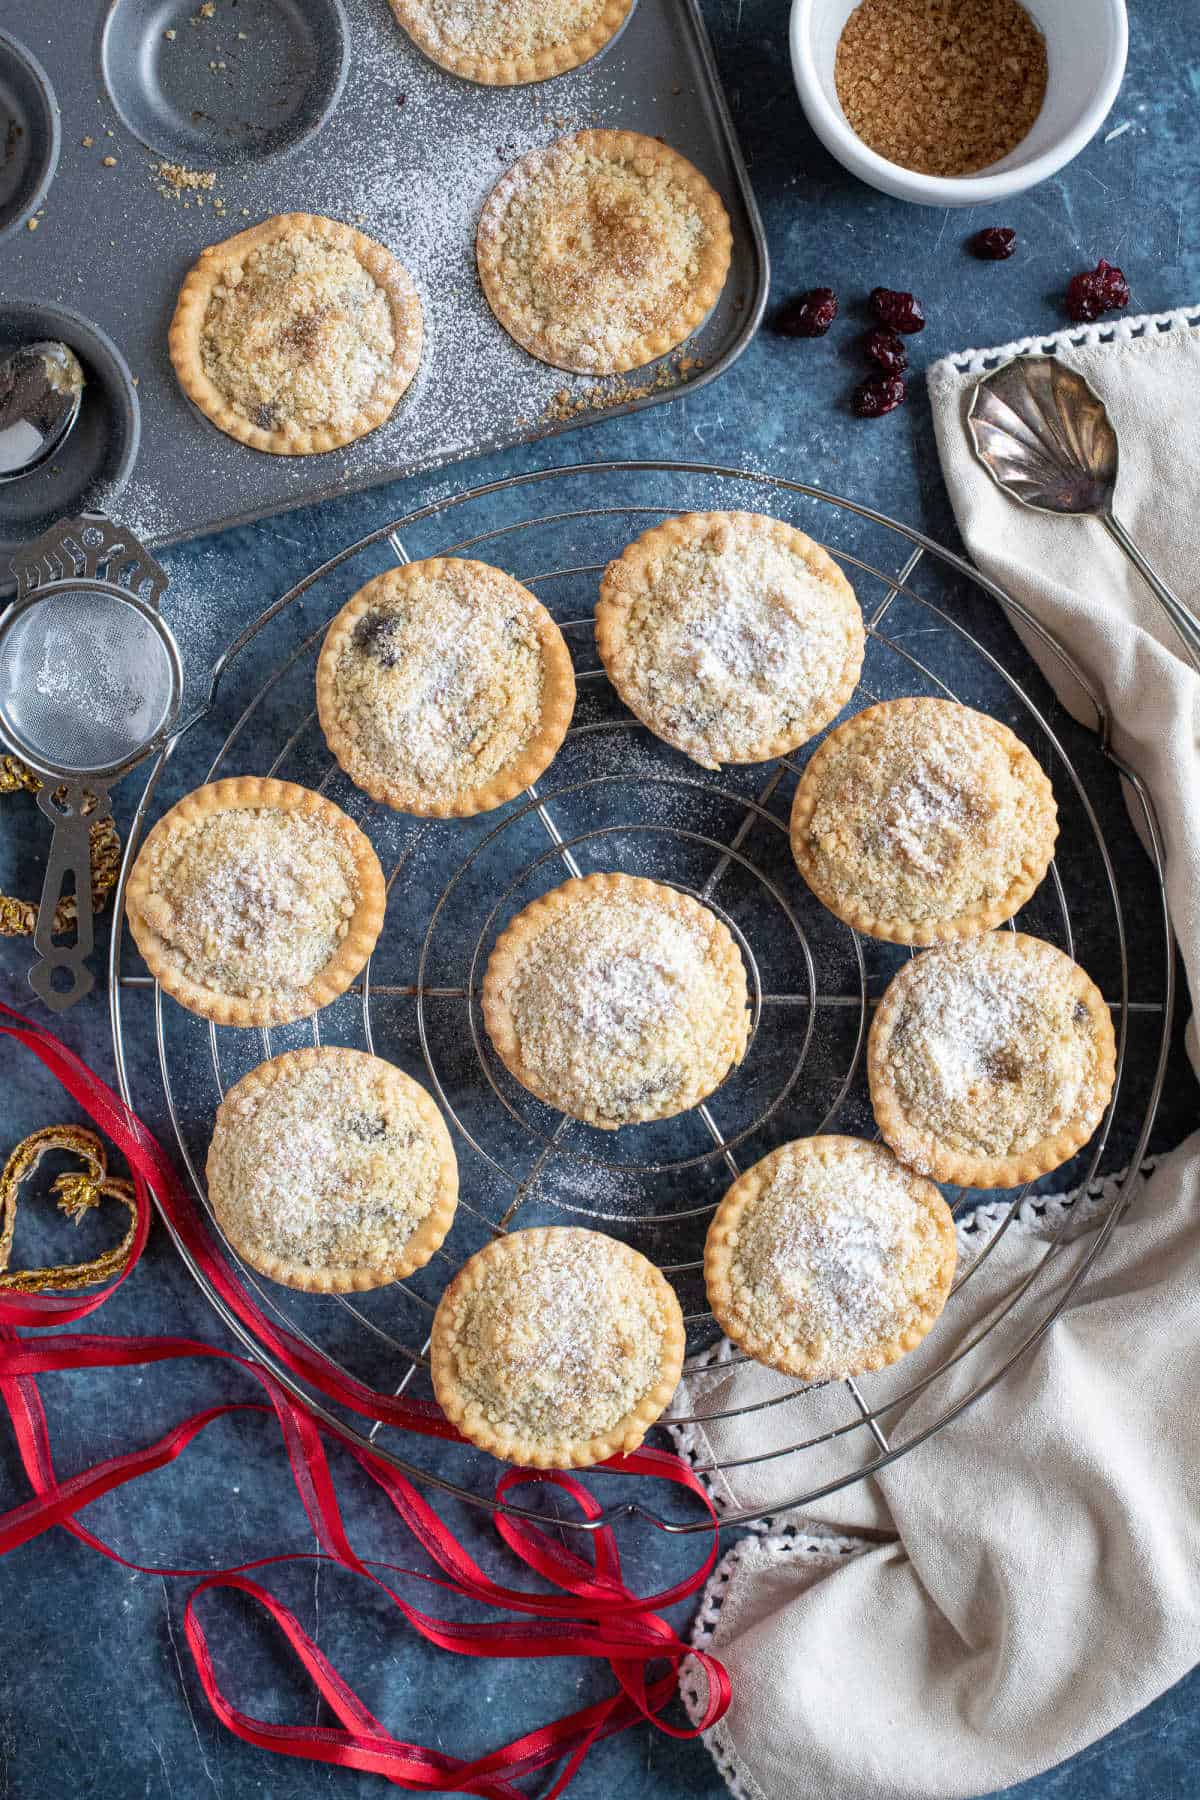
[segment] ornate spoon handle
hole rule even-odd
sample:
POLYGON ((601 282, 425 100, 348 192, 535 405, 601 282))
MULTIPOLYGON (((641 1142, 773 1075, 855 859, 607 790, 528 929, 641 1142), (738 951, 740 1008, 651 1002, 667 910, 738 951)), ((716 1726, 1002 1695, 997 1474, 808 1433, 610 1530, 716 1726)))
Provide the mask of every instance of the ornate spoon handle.
POLYGON ((1099 515, 1108 532, 1140 574, 1169 618, 1193 668, 1200 674, 1200 621, 1176 595, 1139 550, 1114 512, 1109 508, 1099 515))

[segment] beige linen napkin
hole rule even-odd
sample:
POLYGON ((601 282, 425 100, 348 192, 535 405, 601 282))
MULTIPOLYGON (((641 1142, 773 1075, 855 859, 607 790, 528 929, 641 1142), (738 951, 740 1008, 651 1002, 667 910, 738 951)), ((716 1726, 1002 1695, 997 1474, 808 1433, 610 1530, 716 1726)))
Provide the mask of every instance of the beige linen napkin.
MULTIPOLYGON (((737 1544, 712 1578, 696 1624, 696 1640, 719 1653, 733 1677, 733 1706, 706 1741, 734 1793, 752 1800, 967 1800, 1029 1777, 1079 1750, 1144 1706, 1200 1660, 1200 1279, 1200 1132, 1155 1168, 1114 1227, 1105 1193, 1077 1198, 1066 1237, 1047 1243, 1069 1202, 1026 1207, 1015 1225, 998 1237, 999 1208, 985 1207, 960 1229, 960 1256, 975 1271, 929 1341, 901 1364, 861 1383, 869 1402, 904 1393, 991 1319, 1022 1280, 1055 1285, 1073 1270, 1107 1217, 1111 1234, 1067 1311, 1008 1375, 945 1429, 890 1467, 737 1544)), ((976 376, 1013 353, 1051 350, 1081 370, 1106 400, 1123 447, 1116 506, 1134 538, 1193 609, 1200 599, 1192 542, 1200 500, 1200 309, 956 356, 932 367, 929 383, 942 466, 961 531, 975 562, 1065 642, 1110 706, 1115 750, 1148 784, 1165 835, 1169 899, 1195 1004, 1200 988, 1200 681, 1176 653, 1170 626, 1097 523, 1033 515, 1002 495, 971 456, 962 426, 965 399, 976 376)), ((836 1387, 758 1412, 679 1429, 681 1444, 699 1466, 755 1457, 847 1419, 846 1391, 836 1387)), ((676 1411, 710 1413, 761 1402, 782 1391, 778 1376, 719 1354, 677 1396, 676 1411)), ((775 1513, 798 1483, 794 1459, 758 1460, 710 1478, 721 1506, 775 1513)), ((887 1416, 892 1435, 906 1442, 977 1384, 980 1365, 969 1353, 932 1387, 887 1416)), ((1028 647, 1075 716, 1090 720, 1086 698, 1064 685, 1063 667, 1028 634, 1028 647)), ((988 1343, 988 1367, 1002 1342, 1017 1350, 1038 1312, 1018 1306, 988 1343)), ((683 1692, 694 1713, 703 1676, 691 1665, 683 1692)), ((805 1486, 821 1477, 820 1449, 804 1455, 805 1486)), ((830 1478, 846 1468, 843 1439, 827 1453, 830 1478)))

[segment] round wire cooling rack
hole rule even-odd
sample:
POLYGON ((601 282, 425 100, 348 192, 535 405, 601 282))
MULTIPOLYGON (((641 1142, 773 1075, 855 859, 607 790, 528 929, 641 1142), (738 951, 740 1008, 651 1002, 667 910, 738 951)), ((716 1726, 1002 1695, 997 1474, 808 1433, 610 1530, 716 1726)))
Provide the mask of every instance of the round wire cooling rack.
MULTIPOLYGON (((258 1303, 304 1341, 330 1373, 346 1369, 379 1394, 429 1392, 427 1342, 436 1299, 457 1266, 491 1237, 516 1226, 577 1221, 623 1237, 654 1259, 678 1288, 689 1332, 688 1382, 672 1419, 732 1525, 813 1501, 879 1470, 949 1423, 998 1381, 1068 1304, 1131 1197, 1124 1173, 1143 1160, 1165 1074, 1175 971, 1157 822, 1142 783, 1112 755, 1104 706, 1086 676, 1040 624, 969 565, 918 531, 859 504, 780 477, 704 465, 612 461, 546 470, 469 490, 393 519, 313 570, 241 631, 213 668, 207 698, 155 759, 126 842, 110 956, 110 1008, 122 1094, 175 1144, 215 1251, 258 1303), (781 1141, 826 1129, 875 1136, 862 1064, 870 1008, 908 951, 861 937, 827 914, 796 874, 787 843, 790 788, 811 747, 772 763, 708 773, 650 735, 619 704, 595 656, 591 615, 602 568, 642 529, 675 512, 734 508, 773 512, 825 542, 856 586, 869 633, 862 682, 848 709, 913 692, 960 698, 1007 721, 1050 772, 1060 807, 1059 857, 1016 923, 1076 956, 1102 987, 1114 1014, 1119 1052, 1113 1102, 1092 1144, 1054 1178, 1055 1188, 1116 1194, 1099 1227, 1083 1236, 1059 1228, 996 1301, 915 1379, 904 1365, 820 1389, 776 1377, 745 1406, 730 1405, 730 1370, 746 1359, 722 1344, 705 1302, 701 1259, 706 1223, 730 1179, 781 1141), (557 761, 523 798, 475 820, 420 821, 375 805, 349 785, 326 749, 314 711, 313 670, 326 625, 351 592, 384 566, 430 555, 469 555, 502 565, 538 594, 561 624, 575 659, 580 701, 557 761), (753 1012, 748 1054, 707 1103, 680 1118, 606 1134, 552 1112, 515 1083, 496 1057, 479 1020, 479 986, 492 942, 517 909, 569 876, 603 868, 649 875, 704 900, 732 930, 748 966, 753 1012), (235 773, 277 774, 329 793, 369 832, 388 876, 388 917, 376 953, 354 989, 312 1019, 275 1031, 219 1030, 165 999, 150 976, 121 971, 126 876, 159 792, 186 764, 189 785, 235 773), (313 1041, 352 1044, 392 1059, 433 1089, 455 1136, 462 1190, 453 1232, 425 1270, 381 1290, 349 1296, 299 1294, 257 1276, 225 1243, 209 1211, 202 1169, 215 1106, 225 1089, 262 1058, 313 1041), (1011 634, 1009 619, 1054 656, 1096 712, 1097 734, 1072 722, 1011 634), (1151 856, 1138 855, 1119 799, 1123 776, 1151 856)), ((497 1464, 470 1446, 417 1437, 349 1415, 320 1386, 299 1382, 229 1309, 176 1238, 177 1247, 222 1319, 284 1385, 347 1439, 370 1446, 408 1476, 481 1507, 586 1530, 630 1513, 671 1534, 706 1528, 707 1520, 659 1511, 627 1477, 594 1522, 560 1518, 550 1497, 525 1505, 492 1497, 497 1464)), ((1001 1195, 945 1190, 959 1219, 990 1202, 985 1247, 961 1268, 946 1313, 969 1306, 971 1287, 1010 1227, 1040 1203, 1027 1186, 1001 1195)))

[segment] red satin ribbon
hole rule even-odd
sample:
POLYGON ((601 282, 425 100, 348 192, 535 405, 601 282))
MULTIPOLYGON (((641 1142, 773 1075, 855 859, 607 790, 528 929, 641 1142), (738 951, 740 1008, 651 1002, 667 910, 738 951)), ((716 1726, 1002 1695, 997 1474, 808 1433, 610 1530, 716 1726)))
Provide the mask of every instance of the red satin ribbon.
MULTIPOLYGON (((708 1496, 681 1458, 650 1448, 612 1459, 604 1468, 666 1480, 698 1496, 714 1521, 710 1549, 698 1571, 657 1594, 639 1598, 624 1585, 615 1537, 607 1526, 590 1532, 591 1563, 528 1522, 497 1513, 496 1528, 511 1551, 559 1592, 533 1593, 496 1583, 481 1569, 403 1474, 314 1419, 263 1365, 213 1345, 172 1337, 110 1337, 62 1332, 40 1341, 24 1338, 19 1327, 72 1324, 104 1305, 140 1256, 150 1227, 149 1189, 213 1287, 291 1372, 356 1412, 430 1436, 458 1437, 434 1404, 384 1396, 323 1363, 302 1341, 267 1320, 214 1250, 159 1143, 119 1097, 51 1033, 0 1003, 0 1032, 32 1051, 120 1150, 133 1171, 138 1210, 136 1238, 128 1264, 115 1280, 92 1296, 0 1294, 0 1386, 34 1496, 0 1516, 0 1556, 58 1524, 113 1561, 144 1573, 201 1578, 186 1602, 185 1636, 207 1699, 221 1722, 239 1738, 274 1752, 376 1772, 410 1791, 475 1793, 489 1800, 526 1800, 515 1780, 566 1759, 545 1800, 562 1793, 593 1744, 644 1718, 672 1737, 694 1737, 722 1716, 731 1700, 727 1674, 715 1657, 696 1652, 709 1683, 705 1715, 696 1727, 674 1727, 660 1716, 676 1690, 679 1668, 689 1649, 659 1612, 701 1587, 717 1556, 717 1522, 708 1496), (329 1560, 373 1583, 426 1640, 459 1655, 528 1658, 576 1654, 607 1660, 619 1685, 612 1697, 541 1727, 472 1762, 395 1738, 385 1730, 284 1605, 248 1572, 304 1560, 329 1560), (79 1522, 75 1514, 95 1499, 175 1460, 214 1420, 245 1410, 275 1416, 293 1479, 321 1548, 317 1553, 281 1553, 216 1571, 150 1567, 124 1558, 79 1522), (216 1357, 238 1365, 260 1384, 267 1401, 224 1403, 196 1412, 151 1444, 59 1479, 36 1377, 64 1370, 143 1365, 187 1357, 216 1357), (343 1728, 277 1724, 241 1712, 219 1686, 198 1609, 200 1597, 213 1588, 239 1590, 272 1618, 343 1728), (382 1492, 441 1575, 360 1557, 346 1534, 325 1440, 346 1449, 382 1492), (519 1618, 465 1622, 438 1617, 400 1597, 387 1575, 422 1581, 519 1618), (651 1663, 666 1664, 664 1673, 648 1678, 651 1663)), ((510 1469, 497 1483, 497 1499, 519 1484, 549 1483, 565 1493, 589 1522, 601 1516, 600 1504, 584 1486, 565 1474, 510 1469)))

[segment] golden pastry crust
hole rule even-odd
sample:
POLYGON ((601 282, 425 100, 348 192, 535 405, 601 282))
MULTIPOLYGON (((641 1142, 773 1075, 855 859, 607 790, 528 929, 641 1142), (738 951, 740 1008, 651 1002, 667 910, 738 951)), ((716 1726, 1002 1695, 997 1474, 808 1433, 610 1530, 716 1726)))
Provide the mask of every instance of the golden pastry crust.
POLYGON ((408 272, 382 245, 339 221, 303 213, 278 215, 204 250, 182 285, 169 333, 169 353, 184 393, 226 434, 255 449, 281 455, 310 455, 343 446, 373 431, 389 417, 418 368, 424 338, 421 302, 408 272))
POLYGON ((883 1145, 831 1134, 784 1144, 745 1172, 726 1193, 709 1226, 704 1261, 707 1294, 715 1317, 730 1340, 763 1364, 808 1381, 843 1379, 890 1365, 919 1344, 940 1316, 952 1283, 958 1253, 954 1220, 938 1188, 902 1165, 883 1145))
POLYGON ((391 0, 392 11, 401 26, 430 60, 465 79, 491 87, 540 82, 583 64, 605 47, 622 27, 632 8, 633 0, 524 0, 516 7, 491 0, 473 0, 468 6, 454 0, 391 0))
POLYGON ((285 1023, 309 1015, 345 991, 369 959, 382 927, 386 902, 384 875, 368 838, 331 802, 304 787, 274 779, 242 776, 202 786, 178 802, 153 826, 135 860, 126 891, 126 915, 140 952, 159 984, 188 1010, 224 1026, 262 1026, 285 1023))
POLYGON ((587 374, 616 373, 639 367, 677 346, 697 328, 717 300, 728 274, 732 239, 725 207, 705 177, 684 158, 654 138, 622 130, 582 131, 527 155, 499 180, 484 205, 477 232, 477 264, 486 299, 503 328, 530 353, 553 366, 587 374))
POLYGON ((584 1467, 636 1449, 669 1402, 681 1375, 685 1344, 684 1322, 674 1290, 651 1262, 630 1247, 601 1233, 570 1226, 521 1230, 496 1239, 468 1260, 445 1292, 435 1314, 430 1349, 434 1392, 447 1417, 467 1438, 499 1458, 534 1467, 584 1467))
POLYGON ((495 808, 513 798, 545 771, 563 742, 575 704, 574 671, 565 639, 546 608, 514 578, 488 564, 462 559, 428 559, 388 571, 369 582, 335 615, 316 666, 318 716, 330 749, 349 778, 369 795, 401 811, 424 816, 467 816, 495 808))
POLYGON ((524 907, 497 940, 486 968, 481 998, 485 1024, 501 1060, 520 1083, 545 1103, 602 1130, 676 1116, 709 1096, 745 1054, 749 1025, 746 973, 741 954, 728 929, 707 907, 674 889, 642 878, 604 872, 567 882, 524 907))
POLYGON ((1115 1039, 1109 1011, 1098 989, 1080 966, 1048 942, 1003 930, 931 949, 909 963, 893 978, 876 1012, 868 1039, 868 1078, 874 1114, 884 1139, 907 1165, 937 1180, 978 1188, 1006 1188, 1040 1177, 1065 1163, 1095 1132, 1110 1100, 1115 1076, 1115 1039))
POLYGON ((799 872, 824 905, 852 928, 891 942, 921 945, 983 933, 1011 918, 1041 884, 1052 860, 1058 828, 1056 804, 1050 782, 1032 754, 1005 725, 956 702, 930 698, 909 698, 874 704, 835 729, 810 759, 796 791, 791 814, 791 845, 799 872))
POLYGON ((427 1263, 446 1237, 455 1215, 458 1189, 457 1164, 449 1132, 433 1099, 417 1082, 384 1060, 349 1048, 317 1046, 285 1053, 251 1070, 225 1096, 218 1110, 207 1162, 208 1193, 219 1226, 239 1256, 259 1272, 292 1288, 319 1293, 374 1289, 401 1278, 427 1263))
POLYGON ((853 589, 831 556, 803 533, 773 517, 743 512, 685 514, 645 531, 605 571, 596 612, 596 646, 619 696, 651 731, 707 768, 763 761, 790 752, 828 724, 851 698, 860 675, 866 642, 862 617, 853 589))

